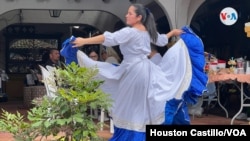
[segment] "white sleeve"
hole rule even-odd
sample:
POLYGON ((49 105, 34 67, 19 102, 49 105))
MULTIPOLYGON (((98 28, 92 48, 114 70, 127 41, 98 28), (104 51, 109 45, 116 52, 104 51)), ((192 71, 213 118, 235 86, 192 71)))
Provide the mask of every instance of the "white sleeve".
POLYGON ((167 34, 159 34, 158 32, 158 37, 156 41, 156 45, 161 47, 167 45, 168 41, 168 39, 166 35, 167 34))
POLYGON ((104 35, 105 39, 103 43, 101 43, 105 46, 114 46, 127 42, 131 39, 131 33, 132 31, 130 27, 124 27, 126 28, 122 28, 122 29, 112 33, 107 31, 105 31, 103 35, 104 35))

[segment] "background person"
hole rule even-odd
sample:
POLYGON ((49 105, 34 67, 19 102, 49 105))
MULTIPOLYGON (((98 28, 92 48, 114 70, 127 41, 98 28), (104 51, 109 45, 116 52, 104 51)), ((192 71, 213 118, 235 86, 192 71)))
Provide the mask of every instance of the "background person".
POLYGON ((60 53, 58 49, 52 48, 53 49, 49 49, 48 51, 48 55, 47 57, 49 58, 45 59, 48 61, 45 61, 44 65, 46 68, 46 64, 47 65, 54 67, 62 67, 62 62, 60 60, 60 53))
POLYGON ((99 49, 95 48, 88 47, 90 48, 86 51, 88 56, 88 57, 96 61, 99 61, 100 60, 99 53, 99 49))
MULTIPOLYGON (((42 56, 42 63, 40 64, 39 65, 43 66, 45 69, 47 65, 53 67, 61 67, 62 69, 63 65, 63 62, 60 60, 61 58, 59 50, 55 48, 51 48, 47 50, 42 56)), ((42 73, 40 67, 37 65, 39 64, 34 64, 36 65, 32 66, 31 72, 35 78, 36 75, 37 78, 36 79, 38 80, 38 84, 42 84, 40 83, 42 80, 42 73)))
POLYGON ((111 47, 105 47, 104 49, 104 46, 101 50, 101 56, 103 61, 108 62, 115 65, 119 65, 121 61, 120 57, 119 56, 115 50, 111 47))

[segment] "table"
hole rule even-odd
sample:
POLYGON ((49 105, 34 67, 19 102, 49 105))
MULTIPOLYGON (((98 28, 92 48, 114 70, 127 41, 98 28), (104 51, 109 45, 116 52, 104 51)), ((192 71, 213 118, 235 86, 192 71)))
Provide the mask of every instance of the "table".
MULTIPOLYGON (((240 86, 239 86, 235 83, 231 83, 234 84, 240 91, 240 107, 239 111, 235 114, 231 120, 231 125, 232 125, 235 119, 242 111, 243 107, 250 107, 250 104, 246 104, 245 101, 245 100, 250 99, 244 92, 243 83, 250 83, 250 74, 242 74, 224 73, 218 73, 214 74, 209 74, 209 82, 225 82, 229 81, 238 82, 240 83, 240 86)), ((228 118, 228 113, 225 107, 222 106, 220 102, 220 95, 218 92, 218 102, 220 106, 224 109, 228 118)))

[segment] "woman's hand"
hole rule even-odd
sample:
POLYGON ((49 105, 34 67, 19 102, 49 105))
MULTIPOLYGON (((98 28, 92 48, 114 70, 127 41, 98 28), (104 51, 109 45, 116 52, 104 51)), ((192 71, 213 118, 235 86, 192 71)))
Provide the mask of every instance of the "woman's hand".
POLYGON ((184 31, 180 29, 174 29, 172 30, 166 34, 168 39, 169 38, 170 38, 174 36, 178 36, 182 34, 183 32, 184 34, 184 31))
POLYGON ((174 36, 178 36, 182 34, 183 32, 184 34, 184 31, 180 29, 174 29, 172 30, 174 35, 174 36))
POLYGON ((72 42, 70 42, 74 45, 71 47, 80 47, 84 45, 95 44, 99 44, 103 43, 105 38, 104 35, 97 35, 97 36, 86 38, 78 37, 72 42))
POLYGON ((74 45, 71 47, 80 47, 84 45, 85 45, 84 40, 84 38, 78 37, 73 41, 71 43, 74 45))

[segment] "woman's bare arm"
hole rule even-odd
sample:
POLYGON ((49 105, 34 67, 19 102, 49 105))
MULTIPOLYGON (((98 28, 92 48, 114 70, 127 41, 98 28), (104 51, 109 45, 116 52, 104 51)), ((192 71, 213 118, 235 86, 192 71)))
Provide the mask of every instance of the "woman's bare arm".
POLYGON ((99 44, 103 43, 105 38, 104 35, 100 35, 96 36, 87 38, 77 37, 72 43, 74 48, 75 47, 80 47, 84 45, 93 44, 99 44))
POLYGON ((174 36, 178 36, 183 33, 183 30, 179 29, 174 29, 172 30, 166 34, 166 35, 168 39, 174 36))

